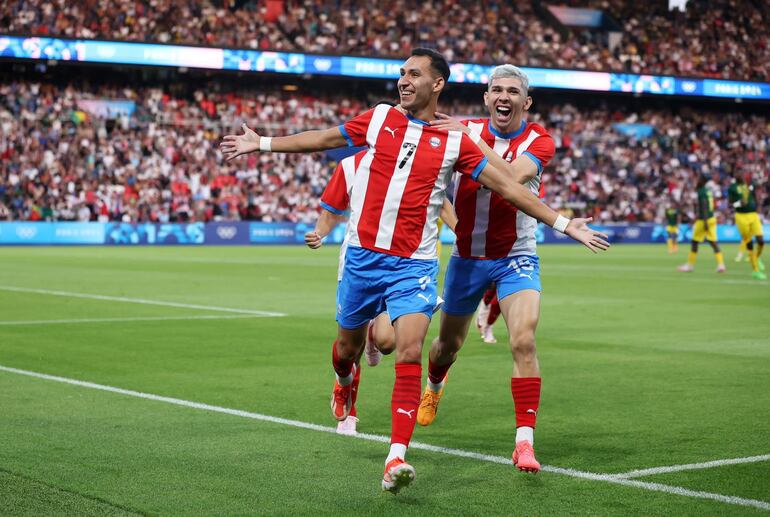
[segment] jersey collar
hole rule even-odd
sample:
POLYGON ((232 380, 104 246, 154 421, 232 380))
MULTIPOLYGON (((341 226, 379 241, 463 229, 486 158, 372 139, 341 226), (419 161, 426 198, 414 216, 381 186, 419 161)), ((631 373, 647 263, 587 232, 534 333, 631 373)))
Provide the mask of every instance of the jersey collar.
POLYGON ((426 126, 430 126, 430 123, 414 117, 408 113, 406 113, 406 117, 411 121, 418 124, 426 126))
POLYGON ((518 137, 524 130, 526 126, 526 121, 522 120, 520 128, 516 131, 508 133, 502 133, 495 129, 491 123, 491 120, 489 120, 487 126, 489 131, 495 136, 502 139, 510 139, 518 137))

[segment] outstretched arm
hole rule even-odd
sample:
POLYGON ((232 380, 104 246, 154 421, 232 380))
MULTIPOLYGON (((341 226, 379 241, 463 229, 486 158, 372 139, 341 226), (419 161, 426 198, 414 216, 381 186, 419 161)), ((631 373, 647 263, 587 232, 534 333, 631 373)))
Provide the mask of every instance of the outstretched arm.
MULTIPOLYGON (((525 213, 562 232, 589 248, 594 253, 598 250, 606 250, 609 246, 606 235, 590 228, 586 224, 593 219, 578 218, 570 220, 560 215, 542 202, 522 184, 535 177, 539 166, 527 156, 519 156, 511 164, 498 155, 480 138, 472 138, 487 158, 488 162, 476 179, 483 185, 499 194, 510 203, 525 213)), ((469 128, 445 114, 437 113, 437 120, 431 121, 431 125, 441 129, 462 131, 470 136, 471 132, 469 128)))
POLYGON ((242 127, 244 133, 240 135, 226 135, 220 144, 220 148, 228 162, 240 156, 258 151, 266 151, 292 153, 299 152, 310 152, 319 151, 346 146, 347 141, 342 134, 338 126, 322 130, 315 130, 307 131, 288 136, 271 138, 259 135, 244 123, 242 127))
POLYGON ((477 179, 481 184, 501 195, 504 199, 525 213, 562 232, 589 248, 594 253, 598 250, 606 250, 609 246, 606 235, 587 226, 592 219, 577 218, 570 220, 560 215, 541 201, 527 188, 513 180, 508 174, 501 171, 496 167, 488 163, 481 171, 477 179))
POLYGON ((515 181, 524 184, 535 178, 538 171, 538 166, 533 160, 526 156, 518 156, 510 163, 501 157, 480 138, 475 138, 469 127, 446 114, 437 112, 436 119, 430 122, 431 126, 448 131, 460 131, 470 136, 479 147, 487 158, 490 164, 504 171, 508 171, 513 177, 515 181))

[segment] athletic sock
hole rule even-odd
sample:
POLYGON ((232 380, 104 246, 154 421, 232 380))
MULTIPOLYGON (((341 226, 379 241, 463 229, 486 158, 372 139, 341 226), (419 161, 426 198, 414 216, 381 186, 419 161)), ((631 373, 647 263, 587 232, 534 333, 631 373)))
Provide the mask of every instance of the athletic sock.
POLYGON ((688 255, 687 263, 691 266, 694 266, 696 261, 697 255, 697 253, 691 250, 688 255))
POLYGON ((539 406, 541 389, 541 377, 527 377, 517 378, 513 377, 511 380, 511 390, 514 402, 517 428, 524 426, 534 428, 536 427, 536 419, 539 406))
POLYGON ((389 453, 386 459, 385 463, 386 465, 391 461, 396 458, 400 458, 404 461, 407 448, 407 445, 399 443, 393 443, 390 447, 389 453))
POLYGON ((529 426, 522 426, 517 428, 515 442, 517 443, 523 441, 529 441, 534 446, 534 428, 529 426))
POLYGON ((758 258, 756 254, 755 250, 751 249, 753 250, 748 250, 749 257, 752 269, 755 273, 759 271, 758 258))
POLYGON ((669 239, 671 238, 667 239, 667 248, 669 252, 672 252, 674 248, 673 239, 669 239))
POLYGON ((392 422, 391 435, 391 444, 403 444, 405 448, 410 442, 416 421, 416 415, 420 400, 422 366, 418 363, 397 363, 395 366, 396 374, 391 403, 392 422))
POLYGON ((723 264, 724 266, 724 258, 722 252, 718 252, 714 254, 718 265, 722 266, 723 264))
POLYGON ((447 374, 454 361, 451 362, 445 365, 438 365, 429 360, 428 381, 428 387, 435 392, 439 391, 443 388, 447 374))
POLYGON ((495 296, 495 288, 491 288, 486 291, 485 292, 483 296, 483 301, 485 305, 489 305, 492 301, 495 296))
POLYGON ((337 347, 337 341, 335 340, 332 351, 333 368, 334 368, 338 383, 342 386, 347 386, 353 382, 353 373, 354 359, 343 359, 338 356, 337 347))
POLYGON ((490 310, 487 319, 487 323, 489 326, 493 325, 498 318, 501 312, 500 306, 497 297, 495 297, 490 305, 490 310))
POLYGON ((356 368, 353 378, 352 399, 352 404, 350 412, 350 416, 357 416, 356 407, 356 403, 358 392, 358 388, 360 381, 361 368, 359 363, 356 368))

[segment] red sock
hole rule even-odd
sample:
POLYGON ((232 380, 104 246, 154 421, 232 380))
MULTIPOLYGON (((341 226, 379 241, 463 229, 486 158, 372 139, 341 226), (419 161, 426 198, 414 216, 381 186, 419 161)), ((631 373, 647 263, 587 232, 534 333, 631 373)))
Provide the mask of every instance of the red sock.
POLYGON ((354 363, 354 359, 343 359, 338 356, 337 347, 337 343, 336 339, 333 345, 332 356, 333 367, 337 375, 341 378, 347 377, 351 373, 354 363))
POLYGON ((499 302, 497 296, 495 296, 491 303, 489 312, 487 320, 487 325, 493 325, 498 318, 501 312, 499 302))
POLYGON ((483 297, 483 301, 485 305, 489 305, 492 301, 495 296, 495 288, 493 287, 491 288, 490 288, 484 293, 483 297))
POLYGON ((357 416, 356 409, 356 402, 358 393, 358 389, 360 381, 360 377, 361 371, 360 364, 358 364, 354 376, 352 386, 352 405, 350 413, 349 412, 350 416, 357 416))
POLYGON ((539 407, 541 388, 541 377, 529 377, 525 378, 511 378, 511 389, 514 402, 516 418, 516 427, 526 426, 535 428, 537 412, 539 407))
POLYGON ((429 360, 429 366, 428 377, 430 381, 435 384, 441 383, 445 378, 449 369, 452 366, 453 362, 451 362, 445 365, 438 365, 429 360))
POLYGON ((396 374, 391 403, 392 420, 391 443, 409 444, 415 425, 420 398, 422 366, 418 363, 397 363, 395 366, 396 374))

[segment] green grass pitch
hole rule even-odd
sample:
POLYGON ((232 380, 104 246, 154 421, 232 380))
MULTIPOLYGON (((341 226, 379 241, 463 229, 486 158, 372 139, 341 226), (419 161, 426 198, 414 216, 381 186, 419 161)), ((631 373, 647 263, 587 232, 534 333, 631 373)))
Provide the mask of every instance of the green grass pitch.
MULTIPOLYGON (((684 495, 549 472, 525 476, 511 466, 414 448, 408 455, 418 474, 412 487, 395 498, 379 488, 387 444, 166 403, 0 370, 0 515, 600 515, 687 515, 766 514, 761 505, 732 504, 736 501, 762 501, 770 509, 770 460, 648 475, 636 481, 682 488, 684 495), (700 492, 732 498, 728 502, 690 496, 700 492)), ((61 248, 0 248, 0 366, 287 419, 333 427, 328 403, 333 377, 329 352, 335 333, 336 246, 313 251, 298 247, 61 248), (214 308, 286 313, 285 318, 219 311, 214 308), (105 297, 75 297, 75 293, 105 297)), ((542 315, 537 337, 544 382, 536 439, 537 456, 544 465, 597 474, 620 474, 634 470, 770 454, 770 283, 751 280, 748 264, 731 262, 736 247, 724 246, 729 272, 717 276, 712 251, 702 248, 694 274, 676 273, 687 252, 668 256, 664 246, 625 245, 596 256, 577 246, 542 246, 542 315)), ((414 441, 509 459, 514 435, 510 380, 511 361, 502 320, 495 329, 501 343, 486 346, 473 331, 454 367, 435 425, 415 430, 414 441)), ((358 402, 361 432, 388 436, 394 360, 387 356, 377 368, 364 367, 358 402)), ((439 318, 434 319, 429 338, 435 336, 439 318)))

